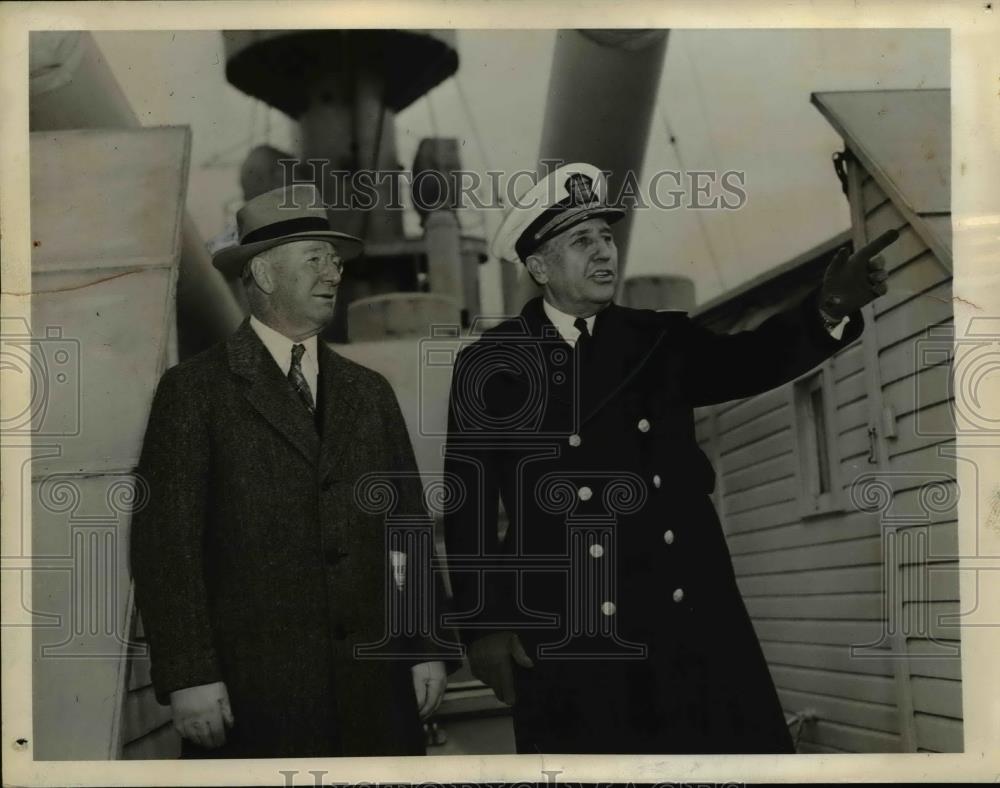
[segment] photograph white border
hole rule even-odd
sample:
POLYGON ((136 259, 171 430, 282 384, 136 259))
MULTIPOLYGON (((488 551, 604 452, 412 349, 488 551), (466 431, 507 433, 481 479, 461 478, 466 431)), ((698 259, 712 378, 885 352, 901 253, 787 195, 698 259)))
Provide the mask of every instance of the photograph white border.
MULTIPOLYGON (((1000 10, 985 0, 944 3, 839 1, 801 3, 731 0, 725 2, 577 0, 570 2, 454 0, 341 0, 337 2, 137 2, 45 2, 0 4, 0 266, 3 316, 30 319, 30 260, 28 114, 28 30, 197 30, 350 27, 471 28, 948 28, 951 32, 953 282, 955 337, 963 336, 973 317, 1000 316, 1000 36, 1000 10)), ((776 756, 451 756, 221 761, 32 761, 31 628, 4 627, 2 632, 3 782, 7 785, 195 785, 282 784, 281 770, 299 770, 295 784, 314 785, 309 769, 326 771, 325 783, 524 781, 595 782, 923 781, 1000 780, 1000 672, 996 668, 1000 639, 1000 531, 1000 453, 989 436, 961 436, 956 450, 970 447, 985 487, 970 495, 976 480, 968 463, 957 462, 958 482, 965 492, 959 504, 959 547, 962 558, 961 598, 980 600, 962 635, 965 752, 954 754, 852 754, 776 756), (30 739, 26 748, 14 743, 21 737, 30 739)), ((31 513, 17 469, 4 454, 2 466, 2 556, 21 533, 20 512, 31 513)), ((2 416, 23 412, 30 399, 27 379, 2 376, 2 416)), ((30 601, 30 583, 15 582, 13 571, 3 572, 2 617, 30 601)), ((1000 388, 995 371, 977 408, 1000 413, 1000 388)))

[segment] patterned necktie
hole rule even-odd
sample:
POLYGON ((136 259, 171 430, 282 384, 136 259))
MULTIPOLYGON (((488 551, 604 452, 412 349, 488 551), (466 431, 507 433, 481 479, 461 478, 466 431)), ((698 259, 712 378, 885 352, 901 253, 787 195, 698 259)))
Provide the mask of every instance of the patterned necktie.
POLYGON ((315 406, 313 396, 305 377, 301 368, 301 360, 306 348, 302 344, 294 344, 292 347, 291 364, 288 374, 288 379, 291 383, 311 414, 315 414, 315 406))

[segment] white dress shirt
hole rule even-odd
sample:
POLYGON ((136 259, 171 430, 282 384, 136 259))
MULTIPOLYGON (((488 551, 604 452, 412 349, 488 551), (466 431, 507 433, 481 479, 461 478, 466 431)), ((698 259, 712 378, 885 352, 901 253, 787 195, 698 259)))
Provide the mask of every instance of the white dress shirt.
POLYGON ((318 373, 317 337, 313 336, 301 342, 297 343, 260 321, 256 317, 250 316, 250 326, 261 340, 281 370, 282 374, 287 377, 292 361, 291 353, 294 344, 302 344, 305 349, 300 364, 302 372, 313 396, 313 401, 317 402, 318 373))
MULTIPOLYGON (((574 324, 578 318, 565 313, 558 309, 547 301, 543 299, 543 308, 546 315, 553 324, 563 339, 574 348, 580 333, 574 324)), ((596 315, 585 318, 588 330, 592 337, 596 315)))
POLYGON ((846 325, 850 318, 846 316, 834 325, 825 325, 826 329, 833 338, 839 341, 842 337, 843 332, 846 325))

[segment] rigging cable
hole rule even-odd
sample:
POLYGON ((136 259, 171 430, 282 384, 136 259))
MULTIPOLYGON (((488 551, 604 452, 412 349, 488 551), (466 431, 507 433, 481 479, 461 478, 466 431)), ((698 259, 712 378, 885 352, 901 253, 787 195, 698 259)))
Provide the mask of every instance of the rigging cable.
MULTIPOLYGON (((683 43, 682 44, 695 84, 695 94, 705 127, 705 134, 713 161, 717 165, 720 159, 708 114, 707 107, 705 103, 703 85, 695 61, 691 54, 689 46, 683 43)), ((732 217, 728 216, 728 210, 725 223, 735 251, 740 252, 740 246, 732 225, 732 217)))
POLYGON ((428 110, 431 133, 434 138, 439 137, 437 121, 433 106, 433 103, 430 96, 432 91, 428 91, 424 96, 428 110))
MULTIPOLYGON (((384 81, 381 87, 381 94, 379 98, 379 111, 374 136, 374 142, 372 152, 372 158, 370 169, 371 173, 377 173, 381 152, 382 139, 384 135, 384 128, 387 109, 386 102, 386 91, 384 81)), ((369 226, 369 218, 372 212, 370 211, 363 211, 362 226, 360 237, 366 240, 369 226)))
MULTIPOLYGON (((465 116, 475 141, 477 150, 484 165, 487 173, 493 171, 492 164, 482 137, 461 82, 454 74, 452 78, 459 97, 460 105, 465 116)), ((487 225, 485 211, 473 211, 480 229, 484 237, 488 237, 492 233, 487 225)), ((503 203, 501 195, 496 195, 500 202, 501 208, 503 203)))
MULTIPOLYGON (((710 235, 704 221, 700 209, 693 209, 697 223, 704 240, 717 279, 723 292, 725 292, 726 287, 719 263, 712 245, 710 235)), ((681 172, 686 173, 687 169, 684 163, 677 138, 672 129, 662 108, 660 108, 660 117, 664 127, 668 143, 672 148, 681 172)))
POLYGON ((463 111, 466 116, 473 134, 479 153, 485 164, 488 171, 493 170, 488 153, 481 134, 477 125, 467 97, 460 81, 455 74, 452 79, 456 87, 463 111))

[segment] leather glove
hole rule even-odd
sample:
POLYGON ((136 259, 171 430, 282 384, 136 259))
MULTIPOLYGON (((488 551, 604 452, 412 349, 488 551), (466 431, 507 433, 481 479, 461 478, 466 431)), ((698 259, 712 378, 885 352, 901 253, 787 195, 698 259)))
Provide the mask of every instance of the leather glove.
POLYGON ((533 668, 533 663, 526 653, 516 633, 510 632, 500 632, 484 636, 471 644, 468 650, 468 658, 473 675, 490 687, 501 702, 512 706, 516 701, 513 674, 512 659, 523 668, 533 668))
POLYGON ((876 255, 899 238, 897 230, 889 230, 850 256, 846 249, 842 249, 829 264, 825 272, 819 298, 819 309, 825 320, 836 323, 887 292, 887 273, 882 259, 876 255))
POLYGON ((181 736, 188 739, 205 748, 213 749, 225 744, 226 738, 225 730, 234 726, 234 718, 231 710, 227 689, 222 681, 173 691, 170 695, 170 702, 173 715, 173 726, 181 736))

